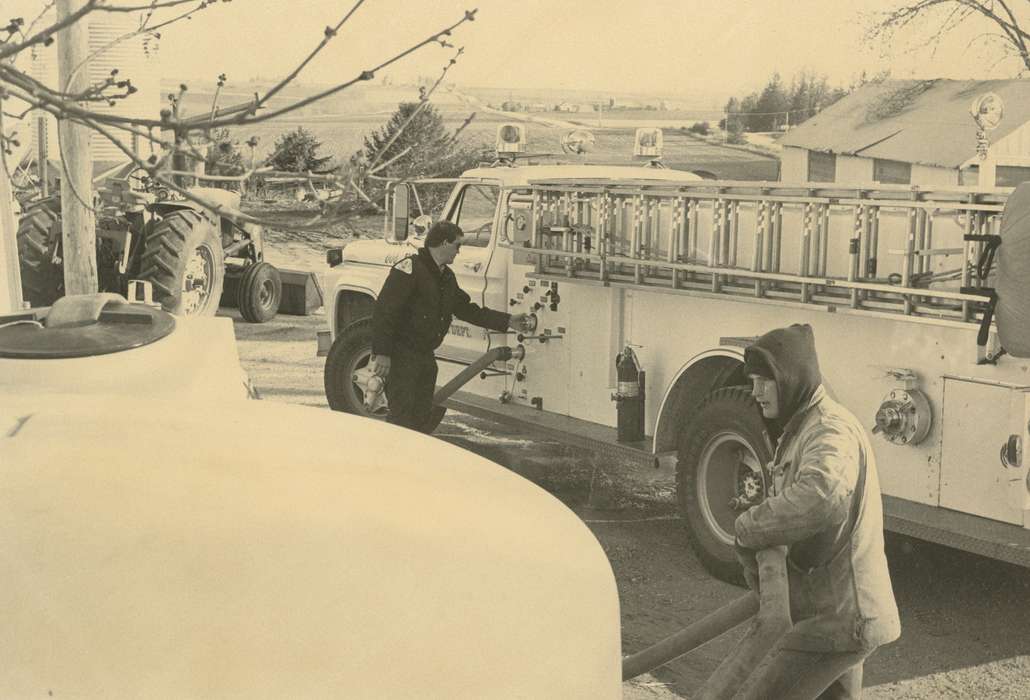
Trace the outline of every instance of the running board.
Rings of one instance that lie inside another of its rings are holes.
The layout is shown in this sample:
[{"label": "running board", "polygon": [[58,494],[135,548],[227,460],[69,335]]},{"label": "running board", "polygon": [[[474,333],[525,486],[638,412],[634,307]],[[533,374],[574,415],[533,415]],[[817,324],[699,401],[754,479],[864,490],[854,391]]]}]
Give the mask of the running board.
[{"label": "running board", "polygon": [[658,458],[651,451],[652,437],[646,437],[644,441],[629,443],[619,443],[616,429],[595,423],[539,410],[533,407],[510,403],[503,404],[496,399],[490,399],[459,390],[445,402],[444,406],[478,417],[494,420],[577,447],[598,452],[605,457],[615,460],[629,468],[658,469]]},{"label": "running board", "polygon": [[946,509],[917,503],[889,496],[884,496],[884,525],[886,530],[1025,567],[1030,568],[1030,530],[1021,527]]}]

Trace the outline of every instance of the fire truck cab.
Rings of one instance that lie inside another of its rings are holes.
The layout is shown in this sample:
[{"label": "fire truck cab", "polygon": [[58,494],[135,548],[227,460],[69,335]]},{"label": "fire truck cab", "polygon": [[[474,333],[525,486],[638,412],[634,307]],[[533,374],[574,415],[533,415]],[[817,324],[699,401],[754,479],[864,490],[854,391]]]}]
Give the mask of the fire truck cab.
[{"label": "fire truck cab", "polygon": [[[524,164],[515,158],[525,130],[501,130],[496,164],[468,171],[456,180],[441,216],[463,227],[466,239],[452,267],[463,289],[480,305],[535,315],[535,331],[496,335],[456,320],[437,354],[442,382],[498,344],[521,347],[511,360],[496,363],[448,401],[453,408],[503,420],[576,444],[598,449],[623,466],[674,479],[691,543],[710,572],[734,579],[733,522],[737,514],[765,496],[771,452],[770,432],[750,397],[742,362],[744,346],[767,330],[799,322],[813,325],[825,386],[876,433],[874,437],[889,529],[1030,567],[1030,476],[1022,453],[1030,428],[1030,365],[1019,341],[1001,348],[997,324],[984,319],[998,274],[991,252],[994,239],[1017,240],[1002,221],[1023,216],[1005,207],[1012,190],[932,189],[904,186],[720,181],[659,167],[661,139],[638,132],[637,155],[651,161],[642,166]],[[408,223],[419,214],[418,182],[400,182],[391,187],[383,240],[362,240],[327,255],[327,330],[319,335],[327,397],[336,410],[368,413],[363,403],[373,304],[391,265],[422,245]],[[1027,273],[1016,241],[997,255]],[[1008,309],[1027,301],[1008,293]]]}]

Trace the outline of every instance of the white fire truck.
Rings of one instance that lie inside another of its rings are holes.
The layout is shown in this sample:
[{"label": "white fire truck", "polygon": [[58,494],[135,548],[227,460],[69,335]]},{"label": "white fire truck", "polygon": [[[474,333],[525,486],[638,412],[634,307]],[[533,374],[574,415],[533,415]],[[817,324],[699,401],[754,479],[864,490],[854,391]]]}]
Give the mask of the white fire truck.
[{"label": "white fire truck", "polygon": [[[498,419],[605,452],[626,466],[675,473],[679,500],[692,545],[711,572],[733,578],[732,527],[736,515],[765,496],[770,432],[750,398],[742,365],[743,349],[756,335],[796,322],[813,325],[826,388],[873,430],[888,529],[1030,567],[1030,480],[1022,449],[1030,431],[1029,243],[1002,245],[993,258],[998,240],[1017,241],[1001,217],[1012,189],[924,189],[910,186],[718,181],[659,167],[656,134],[638,129],[636,152],[652,162],[635,167],[523,164],[510,155],[524,148],[523,131],[500,128],[498,164],[470,170],[456,180],[442,216],[465,229],[464,245],[452,267],[461,286],[482,306],[535,314],[536,330],[505,336],[455,321],[437,354],[444,381],[498,345],[513,345],[511,359],[494,363],[447,402],[459,410]],[[390,192],[384,240],[361,240],[326,255],[332,268],[326,278],[328,331],[320,334],[320,353],[326,353],[326,393],[333,409],[365,414],[373,304],[392,263],[417,250],[422,240],[408,233],[420,183],[397,183]],[[995,287],[1003,281],[995,268],[1008,269],[1009,292],[999,295],[997,322],[982,322]],[[380,414],[387,410],[381,398],[372,406]]]}]

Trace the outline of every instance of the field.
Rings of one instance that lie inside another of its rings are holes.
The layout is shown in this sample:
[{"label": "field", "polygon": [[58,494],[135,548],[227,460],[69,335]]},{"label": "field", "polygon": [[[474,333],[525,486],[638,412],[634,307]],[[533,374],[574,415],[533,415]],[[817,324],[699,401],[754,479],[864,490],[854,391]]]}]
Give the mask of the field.
[{"label": "field", "polygon": [[[606,112],[601,115],[602,127],[597,126],[598,115],[594,112],[535,112],[506,115],[487,109],[486,102],[496,103],[494,96],[487,94],[465,94],[439,89],[431,99],[449,129],[458,128],[472,112],[476,116],[461,135],[462,142],[492,150],[498,125],[519,118],[527,122],[527,150],[534,154],[561,154],[560,138],[574,128],[588,128],[596,138],[595,147],[585,156],[563,156],[568,161],[612,163],[631,163],[633,139],[636,126],[650,124],[662,126],[664,133],[664,165],[672,168],[709,171],[722,179],[776,179],[778,163],[775,158],[744,151],[724,148],[699,141],[683,132],[698,120],[718,121],[711,114],[672,110],[657,111],[637,110]],[[384,124],[401,101],[415,99],[415,88],[363,86],[286,116],[235,130],[232,136],[242,144],[254,135],[259,139],[254,155],[259,160],[271,154],[277,136],[301,126],[310,131],[323,143],[323,152],[342,164],[361,147],[363,138]],[[183,103],[187,114],[197,114],[211,108],[213,93],[203,86],[191,87]],[[219,105],[239,104],[251,94],[242,89],[221,93]],[[305,93],[298,89],[297,93],[273,102],[272,109]]]}]

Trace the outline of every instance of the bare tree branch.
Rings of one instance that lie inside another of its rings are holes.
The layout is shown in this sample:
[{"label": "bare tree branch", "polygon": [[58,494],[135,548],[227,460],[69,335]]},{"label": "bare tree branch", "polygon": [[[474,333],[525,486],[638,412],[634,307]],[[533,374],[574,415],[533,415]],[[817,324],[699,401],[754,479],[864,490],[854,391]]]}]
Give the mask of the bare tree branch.
[{"label": "bare tree branch", "polygon": [[263,105],[282,90],[288,84],[297,77],[304,68],[319,54],[359,7],[366,1],[358,0],[347,14],[333,27],[326,27],[323,37],[319,43],[301,63],[291,71],[288,75],[275,85],[262,97],[258,101],[258,105]]},{"label": "bare tree branch", "polygon": [[1023,26],[1026,19],[1019,16],[1011,0],[916,0],[903,3],[892,10],[874,15],[870,21],[866,33],[868,38],[890,43],[894,41],[898,33],[903,30],[917,31],[916,26],[920,21],[932,22],[939,20],[920,43],[924,46],[936,47],[948,35],[964,24],[977,17],[995,28],[996,32],[983,32],[979,36],[999,39],[1003,54],[1018,56],[1024,70],[1030,69],[1030,50],[1028,44],[1030,33]]}]

